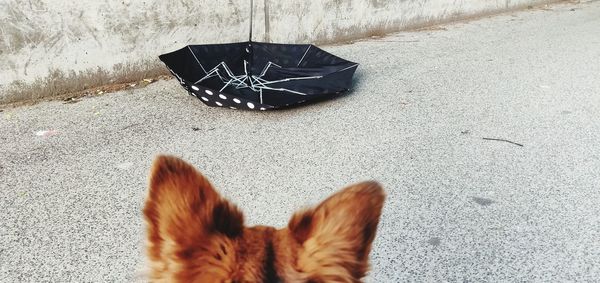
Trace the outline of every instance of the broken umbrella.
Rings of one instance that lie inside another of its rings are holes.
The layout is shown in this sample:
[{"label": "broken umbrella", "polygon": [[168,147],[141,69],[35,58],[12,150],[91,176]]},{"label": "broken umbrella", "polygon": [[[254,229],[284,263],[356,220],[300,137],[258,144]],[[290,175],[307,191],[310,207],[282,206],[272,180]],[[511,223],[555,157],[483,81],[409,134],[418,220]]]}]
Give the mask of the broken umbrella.
[{"label": "broken umbrella", "polygon": [[335,56],[311,44],[283,44],[252,42],[252,8],[251,8],[249,41],[225,44],[190,45],[170,53],[160,55],[159,57],[187,91],[208,106],[227,107],[234,109],[265,110],[288,107],[307,102],[326,99],[344,93],[350,89],[352,77],[359,64]]}]

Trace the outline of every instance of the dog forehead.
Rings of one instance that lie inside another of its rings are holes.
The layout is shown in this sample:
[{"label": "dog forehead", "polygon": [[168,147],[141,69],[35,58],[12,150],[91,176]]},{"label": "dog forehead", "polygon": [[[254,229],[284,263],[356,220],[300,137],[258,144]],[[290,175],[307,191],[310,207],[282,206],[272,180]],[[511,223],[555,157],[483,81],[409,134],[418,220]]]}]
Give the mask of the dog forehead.
[{"label": "dog forehead", "polygon": [[273,227],[260,226],[245,228],[241,236],[238,238],[236,248],[239,258],[245,261],[253,261],[265,259],[268,255],[269,251],[272,247],[273,237],[275,230]]},{"label": "dog forehead", "polygon": [[275,228],[264,226],[247,227],[237,240],[236,249],[238,260],[238,266],[235,278],[241,281],[248,282],[280,282],[275,269],[275,254],[273,250],[273,237]]}]

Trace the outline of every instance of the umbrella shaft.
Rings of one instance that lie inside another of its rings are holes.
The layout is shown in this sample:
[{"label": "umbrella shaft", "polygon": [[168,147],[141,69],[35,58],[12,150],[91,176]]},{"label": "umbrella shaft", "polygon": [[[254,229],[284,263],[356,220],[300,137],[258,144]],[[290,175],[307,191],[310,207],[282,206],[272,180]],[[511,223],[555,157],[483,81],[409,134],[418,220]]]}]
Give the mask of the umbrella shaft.
[{"label": "umbrella shaft", "polygon": [[252,35],[253,17],[253,0],[250,0],[250,16],[249,33],[249,41],[252,41]]}]

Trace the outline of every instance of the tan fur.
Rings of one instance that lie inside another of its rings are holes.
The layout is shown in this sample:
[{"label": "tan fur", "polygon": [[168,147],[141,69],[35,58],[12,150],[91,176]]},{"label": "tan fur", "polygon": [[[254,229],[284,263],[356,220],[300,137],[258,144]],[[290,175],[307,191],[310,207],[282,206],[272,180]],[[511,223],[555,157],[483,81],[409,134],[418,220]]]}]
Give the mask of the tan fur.
[{"label": "tan fur", "polygon": [[190,165],[175,157],[159,156],[151,169],[149,192],[144,211],[147,223],[148,245],[151,272],[150,279],[155,282],[357,282],[368,272],[368,257],[376,231],[385,196],[381,187],[375,182],[359,183],[346,188],[328,198],[316,207],[294,214],[287,227],[283,229],[262,226],[244,227],[243,216],[238,208],[220,196],[205,177]]}]

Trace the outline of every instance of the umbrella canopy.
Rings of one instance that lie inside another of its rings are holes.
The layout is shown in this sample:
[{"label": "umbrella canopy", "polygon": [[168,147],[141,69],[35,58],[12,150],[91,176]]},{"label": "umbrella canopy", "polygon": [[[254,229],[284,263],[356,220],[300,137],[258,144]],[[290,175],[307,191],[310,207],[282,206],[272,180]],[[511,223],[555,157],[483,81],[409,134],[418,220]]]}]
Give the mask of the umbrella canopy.
[{"label": "umbrella canopy", "polygon": [[190,45],[176,51],[158,56],[164,62],[171,72],[188,92],[209,106],[256,110],[276,109],[310,101],[323,99],[337,95],[349,90],[352,77],[358,64],[335,56],[311,44],[279,44],[248,41],[244,42],[225,44]]}]

